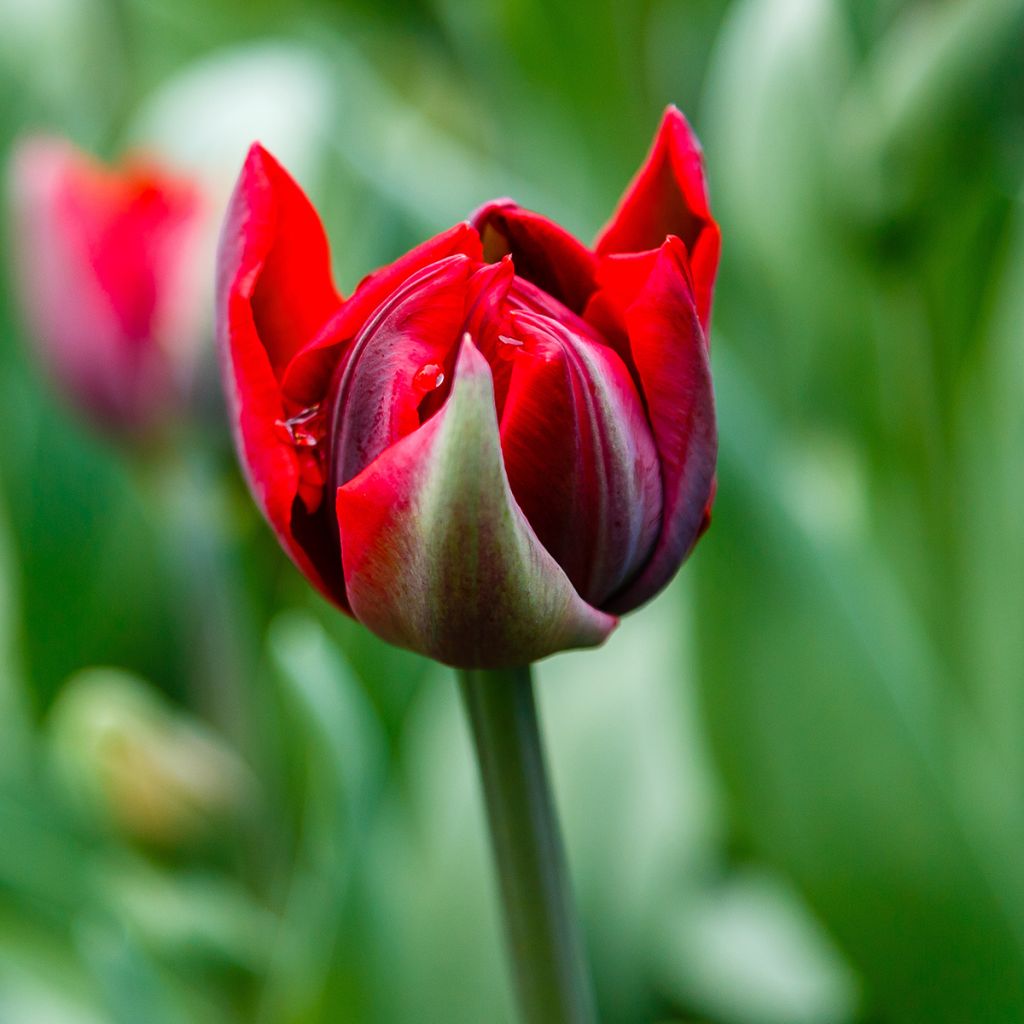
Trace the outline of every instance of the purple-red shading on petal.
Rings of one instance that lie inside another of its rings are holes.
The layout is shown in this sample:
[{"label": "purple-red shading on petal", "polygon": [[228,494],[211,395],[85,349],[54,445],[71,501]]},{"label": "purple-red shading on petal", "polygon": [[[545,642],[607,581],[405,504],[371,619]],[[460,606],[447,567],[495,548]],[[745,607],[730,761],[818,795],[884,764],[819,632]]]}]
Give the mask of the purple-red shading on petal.
[{"label": "purple-red shading on petal", "polygon": [[594,244],[598,255],[638,252],[659,248],[668,235],[676,235],[685,243],[694,277],[697,310],[703,329],[707,332],[720,250],[720,231],[710,212],[701,147],[686,119],[676,107],[670,105],[666,110],[652,147],[636,176],[628,187],[615,213]]},{"label": "purple-red shading on petal", "polygon": [[331,485],[334,489],[348,482],[395,442],[420,427],[420,408],[427,396],[445,386],[465,318],[466,284],[475,266],[466,255],[453,255],[423,268],[404,283],[373,314],[346,352],[330,402],[332,411],[330,422]]},{"label": "purple-red shading on petal", "polygon": [[599,606],[646,562],[659,530],[661,495],[658,458],[641,402],[626,367],[611,349],[588,337],[577,335],[546,316],[524,311],[512,314],[515,336],[525,342],[514,360],[511,382],[501,419],[501,438],[506,468],[514,495],[546,549],[556,558],[578,591],[589,602]]},{"label": "purple-red shading on petal", "polygon": [[628,334],[661,465],[663,512],[660,534],[650,559],[639,576],[609,602],[609,608],[619,614],[628,611],[648,600],[670,580],[699,537],[713,495],[717,437],[711,377],[707,351],[686,273],[686,250],[678,238],[670,237],[663,245],[646,284],[625,314]]}]

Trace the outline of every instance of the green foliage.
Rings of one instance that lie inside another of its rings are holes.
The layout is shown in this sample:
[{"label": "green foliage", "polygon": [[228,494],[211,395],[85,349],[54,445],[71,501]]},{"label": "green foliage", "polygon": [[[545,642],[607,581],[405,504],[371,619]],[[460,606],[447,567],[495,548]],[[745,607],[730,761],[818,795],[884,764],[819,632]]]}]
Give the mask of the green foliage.
[{"label": "green foliage", "polygon": [[[622,625],[602,651],[561,656],[540,666],[541,709],[603,1016],[608,1023],[708,1021],[718,1024],[1010,1024],[1024,1019],[1024,302],[1024,8],[1023,0],[594,0],[542,0],[250,3],[221,0],[0,0],[0,154],[26,129],[54,129],[103,154],[146,145],[202,173],[216,214],[254,136],[291,166],[325,214],[342,289],[491,196],[510,194],[591,238],[641,157],[664,104],[678,102],[702,135],[725,247],[711,343],[723,442],[714,523],[677,585]],[[5,227],[0,315],[0,1019],[6,1024],[303,1024],[509,1021],[511,1010],[479,794],[452,678],[418,658],[386,647],[311,596],[252,509],[233,463],[209,359],[195,418],[171,457],[129,454],[86,432],[41,380],[12,295],[17,241]]]}]

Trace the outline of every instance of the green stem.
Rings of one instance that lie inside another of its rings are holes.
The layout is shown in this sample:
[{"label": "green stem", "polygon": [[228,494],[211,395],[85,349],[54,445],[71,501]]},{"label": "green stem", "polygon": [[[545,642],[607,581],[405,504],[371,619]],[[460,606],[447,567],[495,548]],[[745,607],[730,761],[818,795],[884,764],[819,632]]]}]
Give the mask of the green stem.
[{"label": "green stem", "polygon": [[503,900],[508,944],[523,1024],[591,1024],[596,1019],[580,934],[573,911],[565,859],[545,768],[529,666],[507,670],[468,670],[459,672],[462,694],[473,732]]}]

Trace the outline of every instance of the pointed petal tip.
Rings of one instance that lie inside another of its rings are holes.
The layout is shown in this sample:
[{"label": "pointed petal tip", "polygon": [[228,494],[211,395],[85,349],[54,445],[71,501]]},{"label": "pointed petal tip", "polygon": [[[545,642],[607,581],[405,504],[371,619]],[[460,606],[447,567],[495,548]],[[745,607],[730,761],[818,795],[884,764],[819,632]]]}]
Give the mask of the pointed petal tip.
[{"label": "pointed petal tip", "polygon": [[273,184],[283,180],[289,183],[294,183],[292,176],[277,157],[257,139],[249,146],[241,169],[236,187],[236,194],[251,187],[253,182]]},{"label": "pointed petal tip", "polygon": [[675,105],[669,104],[666,108],[652,144],[636,175],[627,188],[616,210],[595,241],[595,251],[602,257],[642,252],[660,247],[667,236],[678,235],[686,245],[702,327],[708,329],[721,244],[720,231],[710,209],[702,146],[687,119]]},{"label": "pointed petal tip", "polygon": [[674,103],[669,103],[664,110],[659,128],[659,134],[669,131],[678,131],[682,133],[686,141],[698,152],[702,151],[699,141],[691,123],[679,107]]},{"label": "pointed petal tip", "polygon": [[247,151],[245,161],[247,164],[251,162],[265,162],[279,167],[280,163],[268,149],[258,140],[254,140]]}]

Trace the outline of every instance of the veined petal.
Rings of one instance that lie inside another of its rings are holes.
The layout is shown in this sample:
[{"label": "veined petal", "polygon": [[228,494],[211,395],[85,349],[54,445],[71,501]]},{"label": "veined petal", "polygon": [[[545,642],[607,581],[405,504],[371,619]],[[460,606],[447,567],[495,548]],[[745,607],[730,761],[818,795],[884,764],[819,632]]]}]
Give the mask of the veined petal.
[{"label": "veined petal", "polygon": [[501,441],[512,492],[545,547],[556,558],[583,597],[599,607],[645,564],[659,530],[662,500],[658,457],[643,406],[626,367],[612,350],[598,342],[576,334],[543,315],[523,311],[512,315],[517,335],[525,345],[515,357],[511,383],[501,419]]},{"label": "veined petal", "polygon": [[332,400],[333,414],[329,431],[332,463],[332,487],[347,483],[395,442],[420,427],[420,407],[429,394],[442,387],[451,371],[465,316],[466,285],[475,265],[465,255],[454,255],[418,271],[373,314],[347,352]]},{"label": "veined petal", "polygon": [[502,199],[487,203],[473,214],[471,220],[482,238],[484,258],[489,262],[496,262],[506,255],[511,255],[517,275],[542,289],[574,312],[581,314],[595,285],[596,258],[591,251],[566,230],[542,215],[523,209],[510,200]]},{"label": "veined petal", "polygon": [[642,252],[660,247],[667,235],[676,235],[685,243],[693,273],[698,314],[703,328],[707,331],[720,249],[720,231],[710,212],[701,147],[684,116],[675,106],[668,106],[652,147],[638,173],[627,189],[615,213],[596,240],[595,249],[599,256],[616,253]]},{"label": "veined petal", "polygon": [[311,523],[303,508],[300,527],[292,524],[304,468],[294,447],[281,439],[280,422],[290,414],[283,405],[277,374],[297,348],[315,332],[340,301],[331,283],[326,242],[318,217],[298,186],[266,151],[255,145],[249,153],[229,207],[218,251],[217,330],[226,386],[229,416],[243,468],[255,498],[288,554],[321,591],[344,607],[344,595],[332,529],[326,524]]},{"label": "veined petal", "polygon": [[452,389],[444,407],[415,432],[405,437],[337,492],[337,511],[347,591],[356,617],[384,639],[459,667],[496,667],[524,664],[566,648],[599,645],[618,621],[584,602],[552,556],[543,548],[511,494],[502,459],[490,372],[487,362],[467,337],[461,345]]},{"label": "veined petal", "polygon": [[608,604],[617,614],[633,609],[657,593],[673,576],[704,528],[713,495],[717,440],[713,395],[708,354],[686,274],[686,248],[674,236],[664,243],[644,288],[626,312],[627,330],[660,461],[663,495],[663,514],[660,533],[651,557],[641,574]]}]

